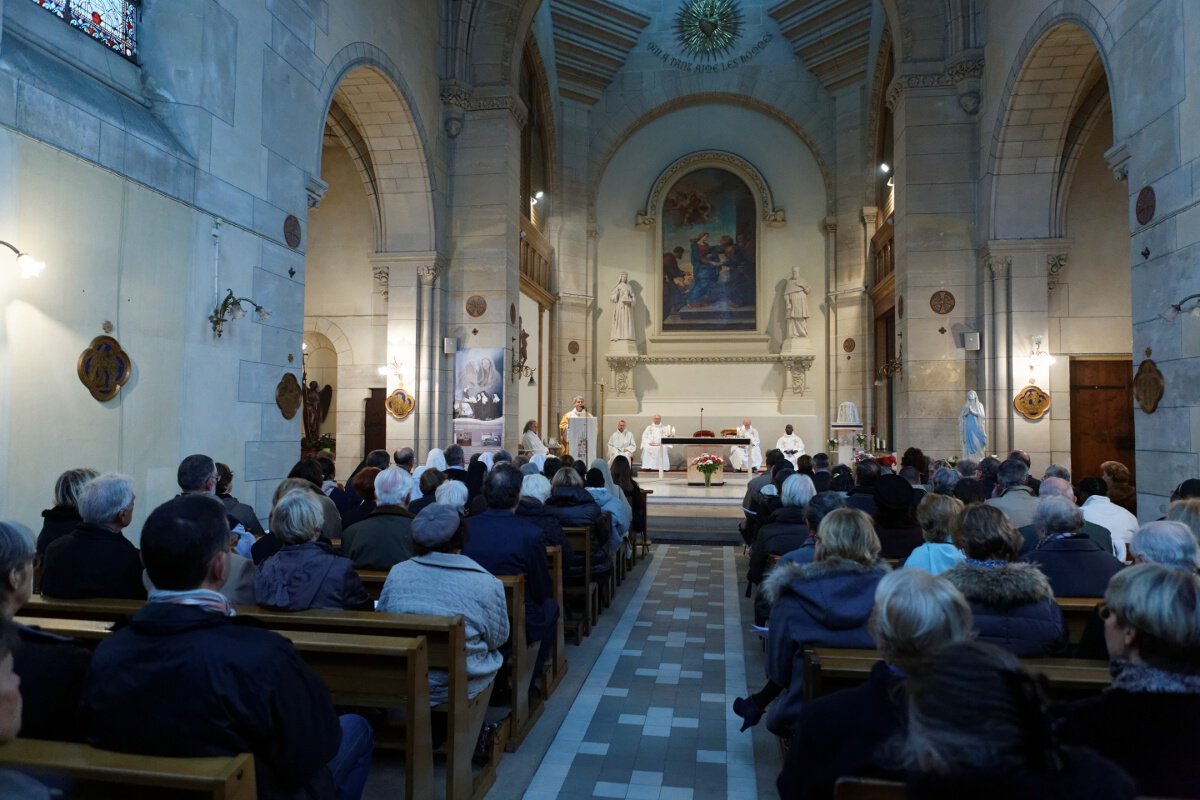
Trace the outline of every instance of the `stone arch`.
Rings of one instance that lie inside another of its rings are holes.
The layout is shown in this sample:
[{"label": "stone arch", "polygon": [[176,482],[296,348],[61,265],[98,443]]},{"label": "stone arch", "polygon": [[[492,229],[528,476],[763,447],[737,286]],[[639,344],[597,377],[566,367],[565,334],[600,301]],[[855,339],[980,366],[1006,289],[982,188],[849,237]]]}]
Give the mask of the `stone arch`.
[{"label": "stone arch", "polygon": [[310,318],[312,327],[306,327],[303,336],[307,337],[311,334],[315,334],[327,340],[337,354],[339,365],[353,363],[353,351],[351,343],[339,326],[334,321],[325,317],[318,316]]},{"label": "stone arch", "polygon": [[[836,200],[832,173],[822,148],[809,130],[797,122],[798,117],[807,116],[803,102],[797,98],[791,101],[795,108],[781,108],[748,94],[711,92],[683,96],[652,106],[652,99],[638,98],[638,106],[629,110],[635,115],[629,123],[620,128],[613,124],[601,128],[591,142],[591,152],[596,154],[590,172],[589,207],[594,207],[602,178],[609,164],[626,141],[645,125],[676,111],[696,105],[730,105],[750,109],[781,123],[798,136],[810,150],[820,170],[825,189],[827,208],[831,214]],[[630,113],[622,113],[621,119],[629,119]],[[834,152],[831,145],[828,152]]]},{"label": "stone arch", "polygon": [[[1063,235],[1064,209],[1074,145],[1079,140],[1080,115],[1095,117],[1097,102],[1094,89],[1099,84],[1110,86],[1107,55],[1114,41],[1100,13],[1085,0],[1057,0],[1030,29],[1015,58],[997,114],[991,144],[988,174],[992,179],[988,224],[991,239],[1055,238]],[[1029,197],[1045,197],[1045,206],[1030,207]],[[1114,107],[1114,139],[1120,123]]]},{"label": "stone arch", "polygon": [[896,38],[895,63],[897,74],[901,72],[900,65],[905,62],[939,62],[947,57],[948,44],[947,39],[951,20],[960,18],[953,6],[961,5],[966,0],[880,0],[889,25]]},{"label": "stone arch", "polygon": [[463,48],[463,63],[471,85],[501,85],[516,87],[523,50],[535,13],[543,0],[467,0],[461,4],[466,7],[457,14],[461,19],[459,37],[465,32],[468,38]]},{"label": "stone arch", "polygon": [[[351,127],[356,128],[366,154],[348,147],[364,179],[364,186],[378,208],[376,249],[381,252],[430,251],[436,249],[437,225],[433,196],[436,189],[431,149],[428,145],[425,128],[407,85],[387,55],[374,46],[360,42],[343,48],[331,61],[322,80],[321,95],[325,112],[319,129],[321,134],[335,106],[344,118],[353,123],[344,133]],[[320,164],[321,135],[316,142],[316,164]]]}]

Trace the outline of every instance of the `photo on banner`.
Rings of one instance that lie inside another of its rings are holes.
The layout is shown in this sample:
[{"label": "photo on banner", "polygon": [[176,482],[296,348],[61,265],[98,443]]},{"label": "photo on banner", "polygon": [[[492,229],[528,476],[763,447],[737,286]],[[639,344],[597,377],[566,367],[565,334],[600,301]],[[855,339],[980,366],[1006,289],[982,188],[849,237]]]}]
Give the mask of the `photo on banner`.
[{"label": "photo on banner", "polygon": [[503,432],[504,370],[504,348],[463,348],[455,353],[455,375],[453,413],[454,442],[462,447],[465,455],[501,449]]},{"label": "photo on banner", "polygon": [[757,209],[754,196],[745,182],[731,171],[714,167],[707,167],[688,173],[676,181],[667,193],[661,214],[663,253],[662,331],[667,332],[722,331],[752,331],[756,329],[757,268],[756,263]]}]

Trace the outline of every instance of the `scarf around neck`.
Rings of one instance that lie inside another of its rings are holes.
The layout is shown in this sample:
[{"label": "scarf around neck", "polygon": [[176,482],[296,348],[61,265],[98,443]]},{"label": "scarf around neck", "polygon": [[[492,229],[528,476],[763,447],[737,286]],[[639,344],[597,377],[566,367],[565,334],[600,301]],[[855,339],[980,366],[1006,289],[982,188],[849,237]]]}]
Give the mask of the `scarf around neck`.
[{"label": "scarf around neck", "polygon": [[1200,694],[1200,674],[1189,674],[1173,672],[1142,664],[1136,664],[1126,661],[1116,661],[1109,667],[1114,677],[1109,691],[1118,689],[1134,693],[1193,694]]},{"label": "scarf around neck", "polygon": [[182,591],[164,590],[156,588],[149,593],[148,600],[153,603],[165,603],[200,607],[206,610],[226,616],[235,616],[236,612],[229,603],[227,598],[218,592],[206,589],[197,589]]}]

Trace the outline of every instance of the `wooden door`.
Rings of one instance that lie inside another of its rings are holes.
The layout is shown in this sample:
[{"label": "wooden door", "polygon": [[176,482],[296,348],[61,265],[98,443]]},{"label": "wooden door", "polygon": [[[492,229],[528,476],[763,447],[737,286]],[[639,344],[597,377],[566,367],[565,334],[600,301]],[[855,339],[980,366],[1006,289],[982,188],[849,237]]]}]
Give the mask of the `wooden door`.
[{"label": "wooden door", "polygon": [[1100,463],[1109,460],[1119,461],[1134,472],[1134,441],[1132,363],[1130,359],[1102,360],[1072,359],[1070,365],[1070,384],[1072,477],[1076,483],[1085,477],[1100,476]]},{"label": "wooden door", "polygon": [[364,446],[363,459],[370,451],[378,449],[386,449],[386,410],[385,406],[386,394],[386,388],[372,388],[370,397],[364,401]]}]

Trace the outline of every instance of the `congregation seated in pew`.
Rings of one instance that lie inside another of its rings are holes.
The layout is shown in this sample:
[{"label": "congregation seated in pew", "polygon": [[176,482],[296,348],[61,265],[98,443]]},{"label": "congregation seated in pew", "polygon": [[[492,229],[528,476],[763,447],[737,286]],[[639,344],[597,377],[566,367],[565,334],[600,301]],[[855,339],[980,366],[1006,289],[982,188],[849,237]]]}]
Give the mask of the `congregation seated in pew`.
[{"label": "congregation seated in pew", "polygon": [[[491,683],[502,666],[503,658],[500,649],[509,637],[509,625],[502,582],[462,552],[469,535],[466,521],[453,508],[435,503],[421,511],[412,522],[414,556],[392,567],[384,584],[377,608],[379,612],[436,615],[461,614],[466,626],[468,696],[474,697]],[[446,671],[429,669],[430,705],[437,705],[447,701]]]},{"label": "congregation seated in pew", "polygon": [[[555,474],[551,483],[552,487],[551,496],[544,503],[546,512],[557,519],[562,527],[584,527],[593,531],[592,544],[592,573],[598,580],[606,577],[613,570],[613,555],[609,538],[596,530],[603,513],[595,499],[584,489],[582,480],[574,469],[562,466]],[[572,559],[566,563],[566,577],[576,577],[582,574],[583,553],[574,553]],[[556,459],[547,459],[548,464]]]},{"label": "congregation seated in pew", "polygon": [[[272,508],[276,507],[284,496],[292,492],[306,492],[312,494],[322,505],[322,524],[318,540],[332,547],[332,540],[341,536],[340,515],[335,525],[330,521],[329,510],[332,503],[313,483],[305,479],[289,477],[281,481],[274,491],[272,498]],[[269,533],[256,541],[251,550],[253,564],[259,566],[283,547],[282,539]]]},{"label": "congregation seated in pew", "polygon": [[342,551],[353,563],[355,568],[386,571],[396,564],[408,559],[412,554],[411,530],[413,515],[406,507],[413,485],[412,477],[405,470],[392,466],[378,473],[374,481],[375,508],[363,519],[342,532]]},{"label": "congregation seated in pew", "polygon": [[293,492],[281,498],[271,513],[270,524],[271,533],[284,543],[282,549],[262,564],[255,577],[255,603],[265,608],[290,611],[311,609],[372,610],[373,603],[349,559],[333,553],[331,548],[318,540],[324,512],[317,499],[309,492]]},{"label": "congregation seated in pew", "polygon": [[108,750],[168,756],[231,755],[254,752],[259,796],[265,798],[303,790],[326,796],[360,797],[370,768],[373,737],[367,721],[355,715],[336,716],[328,689],[281,635],[237,622],[226,599],[218,592],[228,568],[229,531],[224,508],[216,499],[189,493],[166,502],[151,513],[142,530],[142,557],[156,589],[128,625],[108,636],[96,649],[81,706],[89,744]]},{"label": "congregation seated in pew", "polygon": [[53,507],[42,511],[43,526],[37,538],[36,552],[43,557],[50,544],[69,533],[83,521],[78,509],[78,495],[83,486],[99,474],[96,470],[89,468],[75,468],[63,472],[56,481],[54,493],[55,503]]}]

